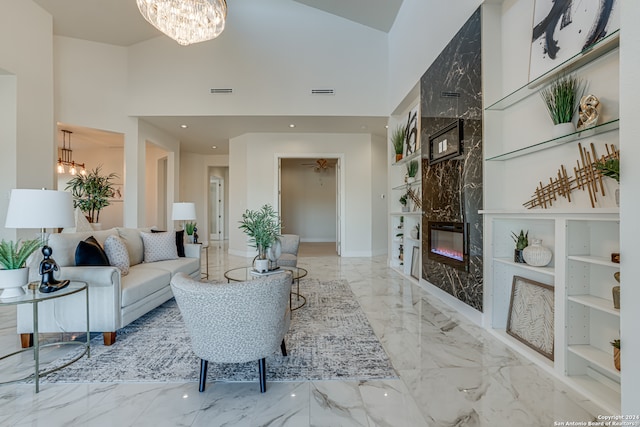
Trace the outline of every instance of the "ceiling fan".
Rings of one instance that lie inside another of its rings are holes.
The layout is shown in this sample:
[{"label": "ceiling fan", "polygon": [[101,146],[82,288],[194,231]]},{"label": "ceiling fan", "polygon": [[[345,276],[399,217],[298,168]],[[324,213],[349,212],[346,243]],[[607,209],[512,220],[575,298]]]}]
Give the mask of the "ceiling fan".
[{"label": "ceiling fan", "polygon": [[333,167],[333,163],[328,161],[329,160],[322,158],[320,158],[315,161],[315,163],[302,163],[302,165],[307,166],[313,167],[315,173],[316,172],[321,172]]}]

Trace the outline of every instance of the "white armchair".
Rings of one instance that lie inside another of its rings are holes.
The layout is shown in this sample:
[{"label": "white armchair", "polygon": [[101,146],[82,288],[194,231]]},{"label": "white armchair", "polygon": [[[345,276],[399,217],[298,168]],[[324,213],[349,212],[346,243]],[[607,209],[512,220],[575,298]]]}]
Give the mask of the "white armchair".
[{"label": "white armchair", "polygon": [[201,359],[199,391],[205,390],[208,362],[223,363],[241,363],[258,360],[260,387],[261,392],[266,392],[266,357],[279,350],[286,356],[284,337],[290,326],[289,297],[292,279],[289,271],[244,282],[222,283],[210,283],[200,282],[182,273],[176,274],[171,281],[172,290],[190,335],[193,351]]},{"label": "white armchair", "polygon": [[299,247],[300,239],[298,235],[290,234],[284,234],[279,237],[281,248],[281,254],[277,262],[278,266],[282,266],[297,267],[297,256]]}]

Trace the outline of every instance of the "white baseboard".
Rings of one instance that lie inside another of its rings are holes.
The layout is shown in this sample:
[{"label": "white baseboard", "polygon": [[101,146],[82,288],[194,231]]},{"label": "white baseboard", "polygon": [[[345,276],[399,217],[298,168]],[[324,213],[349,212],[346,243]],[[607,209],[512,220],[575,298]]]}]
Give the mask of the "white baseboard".
[{"label": "white baseboard", "polygon": [[337,239],[333,238],[306,238],[300,237],[300,242],[313,243],[335,243]]},{"label": "white baseboard", "polygon": [[483,326],[483,313],[473,308],[446,292],[427,281],[422,278],[419,282],[419,286],[432,295],[474,323],[479,326]]}]

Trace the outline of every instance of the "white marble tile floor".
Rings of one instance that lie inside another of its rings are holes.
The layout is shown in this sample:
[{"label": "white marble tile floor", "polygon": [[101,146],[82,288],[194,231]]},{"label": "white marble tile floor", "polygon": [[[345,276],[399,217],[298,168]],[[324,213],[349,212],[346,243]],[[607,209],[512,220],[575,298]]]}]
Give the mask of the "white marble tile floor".
[{"label": "white marble tile floor", "polygon": [[[299,265],[308,269],[310,277],[325,279],[342,278],[348,280],[359,302],[397,371],[399,380],[355,381],[268,382],[266,394],[260,394],[257,383],[219,383],[209,379],[205,393],[198,393],[197,383],[127,384],[42,384],[40,393],[35,394],[33,384],[0,385],[0,426],[99,426],[136,427],[195,426],[328,426],[454,427],[553,426],[555,421],[594,421],[595,406],[504,345],[479,327],[462,318],[415,284],[386,267],[386,258],[339,258],[310,251],[314,256],[300,258]],[[248,263],[247,259],[227,255],[225,245],[211,242],[208,261],[211,279],[223,280],[224,270]],[[15,332],[15,307],[2,307],[0,311],[0,351],[3,355],[20,347]]]}]

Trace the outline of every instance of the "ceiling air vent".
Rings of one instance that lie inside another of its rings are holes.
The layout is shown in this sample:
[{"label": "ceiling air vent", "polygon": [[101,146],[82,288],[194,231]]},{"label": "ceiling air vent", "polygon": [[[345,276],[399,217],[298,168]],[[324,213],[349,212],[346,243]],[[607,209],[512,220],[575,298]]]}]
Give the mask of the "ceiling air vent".
[{"label": "ceiling air vent", "polygon": [[458,92],[443,91],[442,93],[441,91],[441,97],[444,98],[460,98],[461,94]]},{"label": "ceiling air vent", "polygon": [[312,95],[333,95],[335,94],[334,89],[312,89],[311,92]]},{"label": "ceiling air vent", "polygon": [[211,94],[232,94],[233,90],[234,89],[228,88],[211,88],[210,91]]}]

